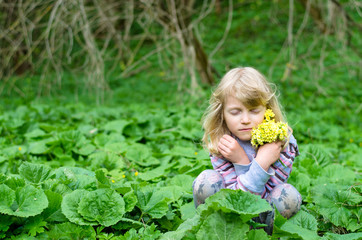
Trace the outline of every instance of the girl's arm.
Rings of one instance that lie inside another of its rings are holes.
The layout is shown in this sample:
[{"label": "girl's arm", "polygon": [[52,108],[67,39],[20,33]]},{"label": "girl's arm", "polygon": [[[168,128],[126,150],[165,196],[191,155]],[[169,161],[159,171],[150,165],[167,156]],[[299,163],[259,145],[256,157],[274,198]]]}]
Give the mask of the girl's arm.
[{"label": "girl's arm", "polygon": [[230,189],[241,189],[244,191],[248,191],[260,195],[265,192],[265,185],[271,177],[273,182],[285,182],[289,176],[292,166],[294,159],[299,153],[297,145],[295,138],[292,135],[289,141],[290,141],[287,147],[280,154],[280,159],[285,166],[278,162],[277,162],[266,171],[254,158],[250,164],[243,165],[230,162],[221,157],[211,156],[211,160],[214,170],[218,171],[221,174],[225,181],[226,187]]},{"label": "girl's arm", "polygon": [[290,138],[289,137],[289,142],[287,146],[281,153],[279,158],[282,163],[278,162],[280,161],[275,162],[272,166],[273,169],[275,169],[275,174],[274,178],[282,182],[286,182],[292,170],[292,166],[295,158],[299,155],[299,151],[298,146],[296,140],[292,134]]},{"label": "girl's arm", "polygon": [[293,164],[295,157],[299,155],[299,152],[296,140],[292,135],[286,148],[281,152],[278,159],[280,159],[282,163],[278,161],[271,165],[266,172],[263,167],[259,165],[255,158],[253,161],[250,170],[243,175],[238,176],[238,180],[248,189],[254,189],[254,192],[262,195],[262,198],[269,189],[269,191],[277,185],[286,182],[291,172]]}]

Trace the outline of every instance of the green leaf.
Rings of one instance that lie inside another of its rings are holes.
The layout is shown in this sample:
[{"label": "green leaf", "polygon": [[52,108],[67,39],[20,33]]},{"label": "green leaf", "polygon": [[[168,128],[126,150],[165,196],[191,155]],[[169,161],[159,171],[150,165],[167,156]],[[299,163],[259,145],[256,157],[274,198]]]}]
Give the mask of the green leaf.
[{"label": "green leaf", "polygon": [[135,192],[137,196],[138,201],[137,206],[141,209],[143,213],[149,214],[152,218],[159,218],[163,217],[167,213],[169,209],[168,207],[168,203],[169,199],[166,196],[162,195],[166,192],[160,190],[156,188],[146,187],[141,188],[135,187]]},{"label": "green leaf", "polygon": [[184,147],[176,145],[171,151],[171,154],[174,156],[178,156],[192,158],[196,158],[195,151],[193,148],[188,147]]},{"label": "green leaf", "polygon": [[58,178],[62,183],[67,184],[68,187],[75,190],[76,189],[84,189],[91,190],[96,189],[97,183],[94,172],[82,168],[74,167],[63,167],[59,168],[54,171],[57,180]]},{"label": "green leaf", "polygon": [[122,217],[125,212],[125,203],[122,197],[113,190],[109,189],[100,189],[90,192],[82,198],[79,204],[78,212],[86,219],[89,221],[98,221],[101,225],[106,226],[110,226],[116,224]]},{"label": "green leaf", "polygon": [[127,150],[125,157],[136,164],[147,167],[148,166],[157,165],[161,162],[153,157],[152,158],[152,153],[149,147],[145,145],[141,144],[132,144]]},{"label": "green leaf", "polygon": [[6,185],[5,184],[1,184],[0,187],[0,212],[4,213],[3,212],[2,208],[3,210],[4,206],[6,208],[9,206],[11,206],[15,199],[15,191],[11,189]]},{"label": "green leaf", "polygon": [[[310,177],[306,174],[302,173],[297,169],[293,169],[293,171],[288,180],[288,184],[289,183],[295,187],[301,194],[304,198],[306,198],[308,195],[310,191],[311,181]],[[307,199],[303,199],[305,200]]]},{"label": "green leaf", "polygon": [[1,233],[3,232],[7,232],[10,226],[13,222],[15,219],[14,220],[11,216],[0,214],[0,240],[1,238]]},{"label": "green leaf", "polygon": [[24,135],[25,137],[29,139],[33,139],[41,137],[45,135],[46,135],[46,133],[40,129],[39,128],[32,130],[32,131],[25,134]]},{"label": "green leaf", "polygon": [[203,239],[207,240],[212,239],[223,239],[227,240],[228,239],[232,240],[237,239],[243,239],[246,237],[246,233],[249,229],[249,226],[239,219],[235,215],[231,217],[225,213],[218,211],[208,216],[204,221],[196,235],[198,239],[202,240]]},{"label": "green leaf", "polygon": [[199,225],[200,220],[200,216],[198,215],[196,215],[192,218],[188,219],[180,225],[176,231],[170,231],[164,234],[160,239],[161,240],[178,240],[185,239],[186,234],[191,232],[193,229],[194,228]]},{"label": "green leaf", "polygon": [[107,178],[103,169],[98,169],[95,173],[97,181],[98,181],[98,188],[110,188],[111,186],[109,178]]},{"label": "green leaf", "polygon": [[87,195],[88,191],[82,189],[78,189],[69,194],[65,195],[61,204],[62,212],[68,219],[70,221],[77,224],[82,225],[96,225],[99,224],[95,221],[89,221],[83,218],[83,217],[78,211],[79,205],[82,198]]},{"label": "green leaf", "polygon": [[260,198],[260,196],[254,195],[248,192],[245,192],[241,190],[223,189],[206,199],[206,205],[207,209],[220,210],[226,213],[233,213],[240,214],[241,219],[245,222],[256,216],[260,213],[272,210],[271,206],[269,204],[266,200]]},{"label": "green leaf", "polygon": [[101,151],[99,152],[95,152],[88,156],[88,158],[91,163],[91,169],[95,170],[100,168],[104,168],[110,171],[114,169],[116,169],[123,168],[125,164],[124,163],[123,159],[118,155],[112,152],[107,152]]},{"label": "green leaf", "polygon": [[35,237],[38,233],[40,233],[44,232],[44,228],[47,224],[47,222],[43,221],[44,220],[40,217],[34,217],[27,221],[27,222],[24,227],[24,229],[28,231],[28,235]]},{"label": "green leaf", "polygon": [[362,196],[354,192],[349,189],[345,189],[337,185],[331,184],[326,184],[322,185],[318,185],[312,188],[312,198],[316,205],[316,211],[326,218],[330,220],[334,225],[348,228],[350,223],[353,216],[350,209],[354,207],[357,208],[362,200]]},{"label": "green leaf", "polygon": [[308,213],[304,211],[299,211],[298,213],[289,220],[284,223],[281,227],[281,230],[297,235],[303,239],[308,240],[318,239],[320,238],[317,233],[317,222],[315,218],[311,215]]},{"label": "green leaf", "polygon": [[58,224],[54,225],[48,233],[49,239],[96,239],[96,233],[93,227],[89,226],[79,226],[75,224],[68,222],[66,223]]},{"label": "green leaf", "polygon": [[332,164],[334,165],[325,166],[321,172],[321,177],[317,178],[316,181],[317,183],[324,182],[331,182],[345,184],[349,185],[353,184],[356,178],[356,174],[351,170],[345,167],[338,164]]},{"label": "green leaf", "polygon": [[123,196],[123,198],[125,202],[125,212],[129,212],[133,210],[137,203],[138,202],[137,197],[134,192],[133,190],[128,192]]},{"label": "green leaf", "polygon": [[30,185],[27,185],[21,188],[16,189],[15,191],[3,184],[0,184],[0,212],[6,214],[14,216],[23,217],[28,217],[37,215],[41,213],[48,205],[48,201],[46,196],[42,190],[34,187]]},{"label": "green leaf", "polygon": [[113,131],[117,132],[121,134],[123,133],[123,129],[131,122],[124,120],[120,119],[122,120],[117,120],[111,121],[104,125],[103,129],[107,131]]},{"label": "green leaf", "polygon": [[331,163],[332,159],[332,155],[323,145],[311,144],[306,144],[308,145],[303,145],[302,151],[301,152],[310,158],[316,161],[319,166],[323,167],[327,166]]},{"label": "green leaf", "polygon": [[138,228],[144,227],[143,223],[138,221],[133,220],[128,218],[121,218],[119,222],[115,225],[111,227],[118,230],[136,229],[140,229]]},{"label": "green leaf", "polygon": [[94,152],[96,149],[97,148],[93,145],[89,143],[87,144],[82,144],[81,147],[77,148],[73,148],[73,152],[78,154],[80,155],[87,156]]},{"label": "green leaf", "polygon": [[45,165],[41,164],[37,164],[26,162],[25,162],[20,166],[19,171],[20,176],[21,176],[28,181],[36,184],[41,183],[48,179],[51,175],[51,168]]},{"label": "green leaf", "polygon": [[21,179],[20,176],[16,175],[17,176],[12,176],[8,178],[5,182],[6,185],[12,189],[15,190],[20,187],[24,187],[25,185],[25,181],[22,177]]},{"label": "green leaf", "polygon": [[362,232],[354,233],[345,234],[341,235],[328,232],[323,236],[327,239],[330,240],[358,240],[362,239]]},{"label": "green leaf", "polygon": [[195,206],[193,202],[189,202],[191,203],[184,204],[180,207],[181,217],[184,220],[186,220],[195,216],[196,212]]},{"label": "green leaf", "polygon": [[61,205],[63,198],[61,194],[55,192],[49,191],[51,190],[46,190],[45,193],[49,202],[48,208],[45,209],[42,214],[43,218],[48,222],[64,222],[67,220],[63,213],[61,211]]},{"label": "green leaf", "polygon": [[202,135],[202,128],[200,122],[191,117],[187,117],[181,119],[178,124],[179,132],[183,137],[191,139],[201,139]]},{"label": "green leaf", "polygon": [[268,235],[267,234],[264,230],[260,229],[254,229],[250,231],[249,231],[247,235],[247,239],[254,240],[264,240],[269,239]]},{"label": "green leaf", "polygon": [[29,143],[29,147],[28,149],[29,153],[34,154],[46,154],[51,149],[46,145],[49,141],[50,140],[46,139],[44,140],[43,140],[32,142]]},{"label": "green leaf", "polygon": [[182,188],[183,190],[184,191],[192,194],[192,185],[195,178],[190,176],[191,175],[179,174],[172,178],[167,181],[169,186],[178,186]]},{"label": "green leaf", "polygon": [[141,172],[138,176],[141,180],[146,181],[148,181],[161,177],[165,175],[165,171],[169,166],[167,165],[165,166],[161,166],[153,169],[149,171],[143,172]]},{"label": "green leaf", "polygon": [[157,239],[162,235],[160,231],[156,229],[156,227],[154,223],[152,223],[152,225],[145,228],[140,228],[138,232],[138,238],[136,239],[145,240],[152,240]]}]

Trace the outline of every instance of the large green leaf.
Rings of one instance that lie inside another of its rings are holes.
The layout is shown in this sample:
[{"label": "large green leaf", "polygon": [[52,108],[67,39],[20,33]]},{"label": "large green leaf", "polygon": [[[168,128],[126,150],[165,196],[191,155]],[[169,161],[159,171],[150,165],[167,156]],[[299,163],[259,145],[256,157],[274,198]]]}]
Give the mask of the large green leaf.
[{"label": "large green leaf", "polygon": [[190,176],[191,175],[180,174],[178,175],[177,175],[167,181],[170,187],[171,186],[177,186],[182,187],[183,191],[190,193],[192,193],[192,185],[195,178]]},{"label": "large green leaf", "polygon": [[34,183],[39,183],[43,182],[49,178],[52,174],[51,172],[51,168],[45,165],[41,164],[37,164],[25,162],[20,166],[19,171],[20,176],[21,176],[28,181]]},{"label": "large green leaf", "polygon": [[125,157],[136,164],[147,167],[148,166],[157,165],[161,162],[153,157],[152,158],[152,153],[151,149],[147,146],[142,144],[133,144],[127,149]]},{"label": "large green leaf", "polygon": [[362,200],[362,196],[354,192],[350,189],[347,189],[338,185],[332,184],[325,184],[323,185],[318,185],[312,188],[312,198],[316,205],[316,210],[322,215],[326,218],[330,220],[334,225],[349,228],[349,224],[353,224],[353,214],[350,208],[357,208]]},{"label": "large green leaf", "polygon": [[98,152],[92,153],[88,158],[91,163],[91,169],[92,169],[96,170],[100,168],[104,168],[110,171],[114,169],[116,169],[123,168],[125,164],[124,163],[123,159],[117,154],[113,152],[110,152],[100,151]]},{"label": "large green leaf", "polygon": [[130,122],[122,119],[121,120],[117,120],[111,121],[107,123],[103,126],[103,129],[107,131],[115,131],[121,134],[122,134],[123,130]]},{"label": "large green leaf", "polygon": [[145,187],[143,188],[136,188],[135,191],[138,201],[137,206],[141,209],[143,213],[149,214],[152,218],[159,218],[163,217],[167,213],[169,209],[168,207],[168,203],[172,194],[171,192],[171,194],[165,190],[161,190],[157,188]]},{"label": "large green leaf", "polygon": [[56,178],[60,180],[61,182],[65,184],[70,188],[75,190],[76,189],[83,189],[92,190],[96,189],[97,185],[97,181],[94,172],[82,168],[74,167],[63,167],[59,168],[54,171]]},{"label": "large green leaf", "polygon": [[137,197],[134,192],[133,190],[128,192],[123,196],[125,203],[125,212],[129,212],[133,210],[137,203],[138,202]]},{"label": "large green leaf", "polygon": [[200,228],[196,235],[198,239],[202,240],[203,239],[207,240],[212,239],[217,239],[224,240],[231,239],[229,240],[238,239],[245,239],[247,233],[249,229],[249,225],[243,222],[237,215],[231,216],[225,213],[217,211],[206,218]]},{"label": "large green leaf", "polygon": [[263,212],[272,210],[270,204],[265,200],[260,198],[260,196],[254,195],[248,192],[245,192],[241,190],[223,189],[206,199],[206,204],[208,208],[206,209],[220,210],[226,213],[235,213],[240,214],[241,219],[245,222],[254,217]]},{"label": "large green leaf", "polygon": [[61,211],[61,205],[63,198],[61,194],[55,192],[49,191],[51,190],[46,190],[45,193],[49,202],[49,204],[47,208],[43,211],[42,215],[45,221],[46,220],[48,222],[64,222],[67,220],[63,213]]},{"label": "large green leaf", "polygon": [[320,238],[317,233],[317,222],[315,218],[311,215],[308,213],[304,211],[300,211],[294,216],[289,220],[284,223],[281,227],[281,230],[294,234],[302,238],[302,239],[309,240],[318,239]]},{"label": "large green leaf", "polygon": [[99,222],[102,226],[110,226],[116,224],[122,217],[125,212],[125,203],[122,197],[113,190],[109,189],[98,189],[87,194],[82,198],[79,204],[78,212],[86,219],[89,221],[95,221]]},{"label": "large green leaf", "polygon": [[88,191],[82,189],[78,189],[69,194],[65,195],[61,204],[62,212],[68,219],[70,221],[79,225],[95,225],[99,224],[95,221],[89,221],[83,218],[83,216],[78,212],[79,204],[82,198],[88,194]]},{"label": "large green leaf", "polygon": [[356,178],[356,174],[351,170],[339,164],[332,164],[334,165],[325,166],[321,172],[321,176],[316,179],[315,181],[316,183],[327,182],[331,182],[350,185],[354,183]]},{"label": "large green leaf", "polygon": [[17,189],[14,191],[2,183],[0,186],[0,212],[6,214],[14,216],[23,217],[28,217],[37,215],[41,213],[48,205],[48,200],[42,189],[38,189],[31,185],[27,185],[23,187]]},{"label": "large green leaf", "polygon": [[154,179],[159,178],[165,175],[165,171],[168,167],[168,165],[164,166],[160,166],[151,170],[143,172],[140,173],[138,177],[144,181],[149,181]]},{"label": "large green leaf", "polygon": [[46,140],[41,140],[29,143],[29,147],[28,149],[29,153],[34,154],[45,154],[49,152],[50,150],[50,149],[47,145],[48,141],[49,142],[51,141],[48,139],[44,139]]},{"label": "large green leaf", "polygon": [[87,142],[83,142],[85,143],[79,144],[81,146],[78,146],[72,149],[73,152],[78,154],[81,155],[87,156],[94,152],[96,149],[96,147],[92,144]]},{"label": "large green leaf", "polygon": [[24,187],[26,185],[25,180],[18,175],[13,175],[15,176],[8,177],[5,182],[6,185],[12,189],[15,190],[20,187]]},{"label": "large green leaf", "polygon": [[6,208],[9,206],[11,206],[15,199],[15,191],[11,189],[6,185],[5,184],[1,184],[0,187],[0,210],[2,213],[2,209],[5,207]]}]

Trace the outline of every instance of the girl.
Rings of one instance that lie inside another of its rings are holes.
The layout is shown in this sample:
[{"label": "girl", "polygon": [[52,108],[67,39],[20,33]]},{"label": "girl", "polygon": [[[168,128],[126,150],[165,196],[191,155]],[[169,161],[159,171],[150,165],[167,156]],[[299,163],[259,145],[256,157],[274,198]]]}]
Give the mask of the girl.
[{"label": "girl", "polygon": [[[272,85],[266,81],[265,77],[256,70],[250,67],[232,69],[224,76],[210,99],[210,105],[205,114],[203,123],[204,133],[203,142],[210,152],[211,162],[214,170],[205,170],[196,178],[193,184],[193,191],[195,207],[204,202],[206,198],[223,188],[238,189],[259,195],[275,206],[283,216],[289,218],[299,211],[301,203],[301,194],[291,185],[286,183],[292,168],[293,160],[299,153],[296,140],[291,134],[285,142],[278,141],[262,145],[256,151],[251,144],[251,132],[253,127],[257,127],[263,121],[265,111],[270,108],[275,114],[275,122],[285,121],[277,99],[276,92],[272,90]],[[274,216],[274,211],[262,214],[255,221],[267,223],[266,231],[271,234]],[[283,164],[278,161],[280,159]]]}]

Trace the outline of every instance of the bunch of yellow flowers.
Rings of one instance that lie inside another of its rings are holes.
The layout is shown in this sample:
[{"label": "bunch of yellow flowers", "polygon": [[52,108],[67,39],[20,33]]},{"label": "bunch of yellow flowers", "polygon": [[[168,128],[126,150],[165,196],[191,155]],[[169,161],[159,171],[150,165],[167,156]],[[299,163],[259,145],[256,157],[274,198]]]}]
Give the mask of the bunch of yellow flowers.
[{"label": "bunch of yellow flowers", "polygon": [[276,123],[274,119],[275,115],[271,109],[267,109],[265,113],[263,123],[259,124],[257,128],[253,128],[252,133],[251,144],[256,148],[266,143],[270,143],[278,140],[282,140],[286,139],[288,132],[288,124],[286,123],[278,122]]}]

